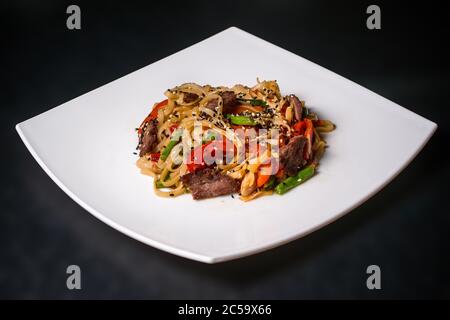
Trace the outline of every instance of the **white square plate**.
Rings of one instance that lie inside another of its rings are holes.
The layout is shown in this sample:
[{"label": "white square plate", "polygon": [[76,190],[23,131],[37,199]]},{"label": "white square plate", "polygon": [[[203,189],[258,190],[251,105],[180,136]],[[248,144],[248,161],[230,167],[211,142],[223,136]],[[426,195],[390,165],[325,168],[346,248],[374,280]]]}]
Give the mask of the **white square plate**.
[{"label": "white square plate", "polygon": [[[331,222],[362,203],[377,192],[400,172],[422,148],[436,129],[436,124],[322,67],[236,28],[232,27],[201,42],[17,125],[17,130],[28,149],[47,174],[74,200],[92,214],[107,224],[129,236],[159,249],[188,258],[208,263],[224,261],[256,253],[298,238]],[[257,76],[261,79],[277,79],[283,94],[295,93],[324,119],[331,119],[338,128],[326,138],[329,146],[316,176],[306,183],[283,196],[268,196],[246,203],[228,196],[195,202],[189,194],[174,198],[159,198],[152,193],[152,178],[140,174],[135,164],[137,157],[133,154],[137,141],[135,130],[155,102],[164,99],[163,93],[166,89],[185,82],[216,85],[254,84]]]}]

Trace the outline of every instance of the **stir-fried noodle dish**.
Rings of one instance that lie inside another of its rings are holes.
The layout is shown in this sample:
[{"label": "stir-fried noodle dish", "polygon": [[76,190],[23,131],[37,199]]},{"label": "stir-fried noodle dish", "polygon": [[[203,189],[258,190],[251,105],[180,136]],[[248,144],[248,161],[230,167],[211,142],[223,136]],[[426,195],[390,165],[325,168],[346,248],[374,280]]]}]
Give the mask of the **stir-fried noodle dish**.
[{"label": "stir-fried noodle dish", "polygon": [[314,175],[327,145],[322,135],[335,129],[335,125],[330,121],[321,119],[295,95],[282,96],[277,81],[259,81],[252,87],[238,84],[230,88],[186,83],[168,90],[164,93],[167,98],[159,103],[155,103],[150,113],[137,129],[139,157],[137,164],[142,173],[154,177],[153,183],[155,194],[164,197],[174,197],[190,192],[195,200],[238,193],[241,200],[248,201],[264,195],[276,193],[281,195],[299,185]]}]

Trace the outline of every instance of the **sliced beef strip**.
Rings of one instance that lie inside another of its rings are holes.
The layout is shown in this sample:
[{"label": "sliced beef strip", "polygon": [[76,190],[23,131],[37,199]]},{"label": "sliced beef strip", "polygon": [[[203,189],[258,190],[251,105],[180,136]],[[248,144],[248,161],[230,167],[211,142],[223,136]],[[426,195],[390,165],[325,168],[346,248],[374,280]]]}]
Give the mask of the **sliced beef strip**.
[{"label": "sliced beef strip", "polygon": [[144,128],[143,132],[142,132],[140,148],[140,154],[139,154],[141,157],[148,153],[152,152],[152,151],[155,147],[157,144],[157,123],[158,123],[156,119],[149,121]]},{"label": "sliced beef strip", "polygon": [[191,93],[184,93],[183,101],[186,103],[190,103],[198,99],[199,96],[197,94]]},{"label": "sliced beef strip", "polygon": [[223,106],[222,113],[225,114],[231,113],[233,112],[233,108],[239,104],[236,98],[236,96],[234,92],[232,91],[225,91],[219,94],[222,98],[223,102]]},{"label": "sliced beef strip", "polygon": [[[233,112],[233,108],[239,104],[233,91],[225,91],[219,94],[222,98],[223,102],[223,106],[222,113],[225,114],[231,113]],[[215,111],[218,106],[218,99],[212,99],[207,103],[205,107]]]},{"label": "sliced beef strip", "polygon": [[280,165],[284,168],[285,172],[288,176],[293,176],[297,174],[299,168],[303,163],[304,160],[303,155],[304,149],[307,139],[303,136],[295,136],[289,140],[288,144],[280,148]]},{"label": "sliced beef strip", "polygon": [[181,177],[182,182],[190,189],[193,199],[197,200],[235,193],[239,191],[240,187],[240,182],[211,168],[207,168],[196,172],[187,174]]},{"label": "sliced beef strip", "polygon": [[216,109],[218,105],[218,99],[213,99],[209,101],[208,102],[205,106],[207,108],[213,111],[217,111]]}]

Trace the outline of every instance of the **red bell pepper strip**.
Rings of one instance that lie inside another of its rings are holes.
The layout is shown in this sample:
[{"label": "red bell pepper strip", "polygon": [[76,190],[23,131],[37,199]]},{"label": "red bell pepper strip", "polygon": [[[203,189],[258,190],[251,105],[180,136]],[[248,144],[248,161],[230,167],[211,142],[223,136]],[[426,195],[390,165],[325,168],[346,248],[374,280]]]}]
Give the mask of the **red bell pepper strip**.
[{"label": "red bell pepper strip", "polygon": [[171,125],[169,128],[170,133],[172,133],[177,129],[179,125],[177,124],[173,124],[175,125]]},{"label": "red bell pepper strip", "polygon": [[140,126],[138,130],[138,134],[141,134],[144,126],[146,123],[152,120],[157,118],[158,114],[158,111],[164,107],[168,104],[168,99],[167,99],[160,102],[153,108],[151,112],[144,120]]},{"label": "red bell pepper strip", "polygon": [[306,129],[304,134],[308,141],[307,147],[304,155],[305,159],[309,159],[312,153],[312,145],[313,141],[314,127],[312,122],[310,119],[306,119],[304,120],[306,123]]},{"label": "red bell pepper strip", "polygon": [[306,118],[302,121],[300,121],[294,124],[293,129],[293,133],[295,136],[298,135],[304,135],[307,139],[308,141],[306,149],[305,147],[304,157],[305,159],[309,159],[312,151],[312,147],[314,131],[314,127],[313,122],[309,119]]},{"label": "red bell pepper strip", "polygon": [[293,126],[294,135],[300,135],[304,134],[306,127],[306,118],[305,120],[296,122]]},{"label": "red bell pepper strip", "polygon": [[148,158],[151,161],[155,162],[159,161],[160,155],[160,153],[158,152],[156,153],[151,153]]},{"label": "red bell pepper strip", "polygon": [[312,141],[314,131],[313,133],[313,131],[314,127],[312,121],[309,119],[305,119],[306,125],[305,133],[306,138],[310,140],[311,143]]},{"label": "red bell pepper strip", "polygon": [[269,175],[263,174],[264,168],[270,168],[271,164],[272,163],[266,163],[268,164],[263,164],[258,168],[257,179],[257,187],[260,188],[266,184],[269,180],[271,176],[269,173]]},{"label": "red bell pepper strip", "polygon": [[[204,144],[198,147],[191,151],[190,157],[187,164],[187,168],[189,172],[193,172],[204,169],[206,167],[206,163],[204,162],[203,155],[205,148],[213,142],[213,141]],[[197,158],[199,151],[202,153],[200,155],[201,159]]]},{"label": "red bell pepper strip", "polygon": [[235,152],[235,147],[230,140],[227,144],[226,139],[219,139],[215,140],[203,144],[203,145],[199,146],[192,151],[187,164],[187,168],[189,172],[193,172],[204,169],[207,165],[204,160],[204,152],[207,147],[211,146],[214,148],[211,152],[211,156],[215,157],[215,152],[221,152],[225,156],[227,151],[232,151],[225,148],[231,145],[233,149],[233,152]]}]

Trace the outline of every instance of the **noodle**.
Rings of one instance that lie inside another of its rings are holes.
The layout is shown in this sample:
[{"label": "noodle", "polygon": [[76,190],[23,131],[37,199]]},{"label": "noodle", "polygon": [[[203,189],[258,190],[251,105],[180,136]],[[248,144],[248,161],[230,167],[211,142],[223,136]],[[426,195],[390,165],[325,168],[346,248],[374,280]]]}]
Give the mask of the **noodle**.
[{"label": "noodle", "polygon": [[[242,190],[245,186],[241,184],[241,200],[247,201],[273,193],[273,189],[268,189],[268,183],[262,175],[261,168],[272,159],[279,157],[278,149],[271,149],[282,137],[287,140],[297,135],[304,135],[307,142],[305,164],[317,165],[326,148],[326,143],[319,134],[334,130],[334,124],[327,120],[319,120],[316,114],[309,111],[301,100],[303,114],[300,120],[297,107],[290,96],[282,97],[277,81],[261,81],[257,78],[257,84],[253,88],[238,84],[231,88],[206,85],[202,86],[194,83],[186,83],[168,90],[164,93],[168,100],[154,105],[152,112],[139,128],[139,149],[147,142],[145,135],[148,131],[150,121],[156,121],[155,137],[150,152],[144,152],[136,162],[142,173],[154,177],[154,193],[162,197],[174,197],[189,191],[180,178],[196,169],[196,162],[192,165],[189,161],[196,159],[195,150],[201,148],[207,150],[209,145],[213,146],[211,154],[216,164],[201,164],[215,168],[219,173],[241,182],[248,175],[252,175],[252,179],[246,179],[252,184],[251,189]],[[263,136],[262,132],[267,132],[278,129],[279,136]],[[238,104],[230,111],[229,99],[230,93]],[[283,177],[282,171],[271,173],[279,182]],[[223,144],[225,155],[219,154],[216,148]],[[243,136],[239,136],[233,129],[242,129]],[[258,147],[252,151],[248,147],[253,144]],[[202,155],[201,161],[206,162],[206,155]],[[304,126],[309,124],[312,128],[305,130]],[[266,184],[255,186],[261,181]],[[254,136],[250,135],[253,129]]]}]

